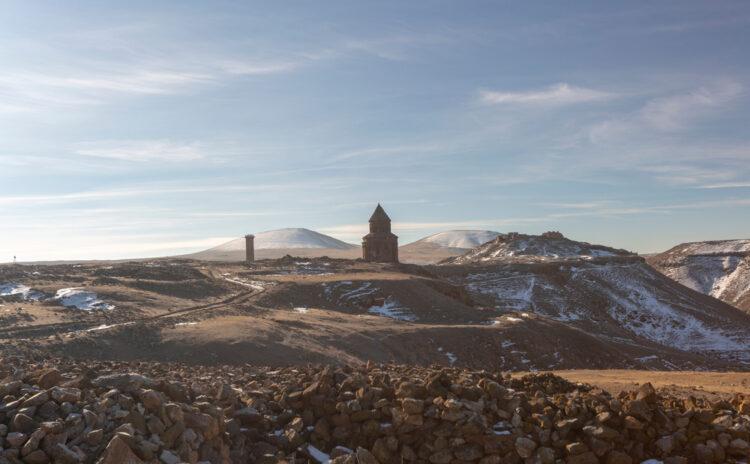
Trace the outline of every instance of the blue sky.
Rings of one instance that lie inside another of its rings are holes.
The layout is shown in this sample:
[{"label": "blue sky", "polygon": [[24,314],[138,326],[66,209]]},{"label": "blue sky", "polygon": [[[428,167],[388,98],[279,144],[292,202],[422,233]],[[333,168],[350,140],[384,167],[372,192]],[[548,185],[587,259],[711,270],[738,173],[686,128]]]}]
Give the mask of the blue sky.
[{"label": "blue sky", "polygon": [[356,243],[376,202],[381,202],[393,219],[402,244],[447,228],[477,228],[534,233],[560,229],[567,237],[645,252],[660,251],[683,241],[750,237],[750,5],[746,2],[619,2],[379,1],[375,2],[5,1],[0,18],[0,262],[17,255],[24,260],[154,256],[199,250],[246,233],[285,227],[307,227]]}]

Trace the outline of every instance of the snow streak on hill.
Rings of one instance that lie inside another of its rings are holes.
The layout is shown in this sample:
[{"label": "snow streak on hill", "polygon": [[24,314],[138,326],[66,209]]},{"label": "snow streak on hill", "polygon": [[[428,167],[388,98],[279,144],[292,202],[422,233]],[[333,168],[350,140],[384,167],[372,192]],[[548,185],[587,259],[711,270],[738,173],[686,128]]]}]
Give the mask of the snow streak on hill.
[{"label": "snow streak on hill", "polygon": [[669,277],[699,292],[710,295],[744,310],[750,311],[750,240],[728,240],[724,241],[697,242],[681,244],[663,253],[648,258],[650,264]]},{"label": "snow streak on hill", "polygon": [[[286,228],[282,229],[256,233],[254,242],[256,250],[263,249],[286,249],[305,248],[336,249],[345,250],[356,248],[356,246],[317,232],[303,228]],[[209,251],[245,251],[245,239],[243,237],[231,241],[213,248]]]},{"label": "snow streak on hill", "polygon": [[498,232],[486,230],[451,230],[434,234],[421,239],[413,243],[429,243],[448,248],[454,248],[471,249],[483,244],[494,239],[501,234]]}]

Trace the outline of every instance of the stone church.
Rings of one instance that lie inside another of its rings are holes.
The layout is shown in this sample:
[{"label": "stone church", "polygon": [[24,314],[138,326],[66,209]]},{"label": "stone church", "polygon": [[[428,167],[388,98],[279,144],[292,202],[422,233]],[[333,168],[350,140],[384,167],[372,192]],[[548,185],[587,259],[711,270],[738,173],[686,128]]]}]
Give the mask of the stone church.
[{"label": "stone church", "polygon": [[398,263],[398,237],[391,232],[391,220],[379,203],[369,220],[370,233],[363,237],[362,247],[363,251],[363,260],[371,262],[383,262]]}]

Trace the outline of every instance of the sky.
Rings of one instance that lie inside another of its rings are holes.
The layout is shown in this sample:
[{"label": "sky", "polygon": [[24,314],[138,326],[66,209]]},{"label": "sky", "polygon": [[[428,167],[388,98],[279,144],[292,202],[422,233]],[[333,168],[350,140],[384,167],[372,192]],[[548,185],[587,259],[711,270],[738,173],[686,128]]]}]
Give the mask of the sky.
[{"label": "sky", "polygon": [[682,242],[750,237],[750,2],[662,1],[658,2],[346,1],[3,1],[0,10],[0,261],[128,258],[180,254],[204,249],[245,234],[286,227],[307,227],[358,244],[376,202],[384,204],[402,244],[447,229],[485,229],[531,233],[558,230],[571,238],[645,253],[662,251]]}]

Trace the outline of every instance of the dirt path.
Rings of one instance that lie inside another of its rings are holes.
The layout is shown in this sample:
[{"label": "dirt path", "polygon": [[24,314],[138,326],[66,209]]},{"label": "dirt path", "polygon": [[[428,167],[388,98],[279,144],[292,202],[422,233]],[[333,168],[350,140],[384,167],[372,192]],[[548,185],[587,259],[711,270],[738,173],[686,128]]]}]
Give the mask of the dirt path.
[{"label": "dirt path", "polygon": [[[561,370],[554,373],[571,381],[587,383],[597,386],[614,394],[624,391],[629,391],[646,382],[650,382],[658,389],[675,394],[691,394],[717,398],[731,397],[734,393],[750,394],[750,373],[740,372],[651,371],[630,370]],[[518,373],[514,376],[520,376],[527,373]]]},{"label": "dirt path", "polygon": [[32,326],[28,327],[8,328],[0,330],[0,339],[28,340],[36,338],[45,338],[51,335],[63,336],[70,333],[80,333],[95,330],[105,330],[142,323],[147,323],[202,311],[216,310],[231,304],[251,298],[263,292],[263,288],[251,287],[247,290],[242,291],[217,302],[193,306],[153,316],[144,317],[131,321],[109,324],[103,324],[99,322],[65,322]]}]

